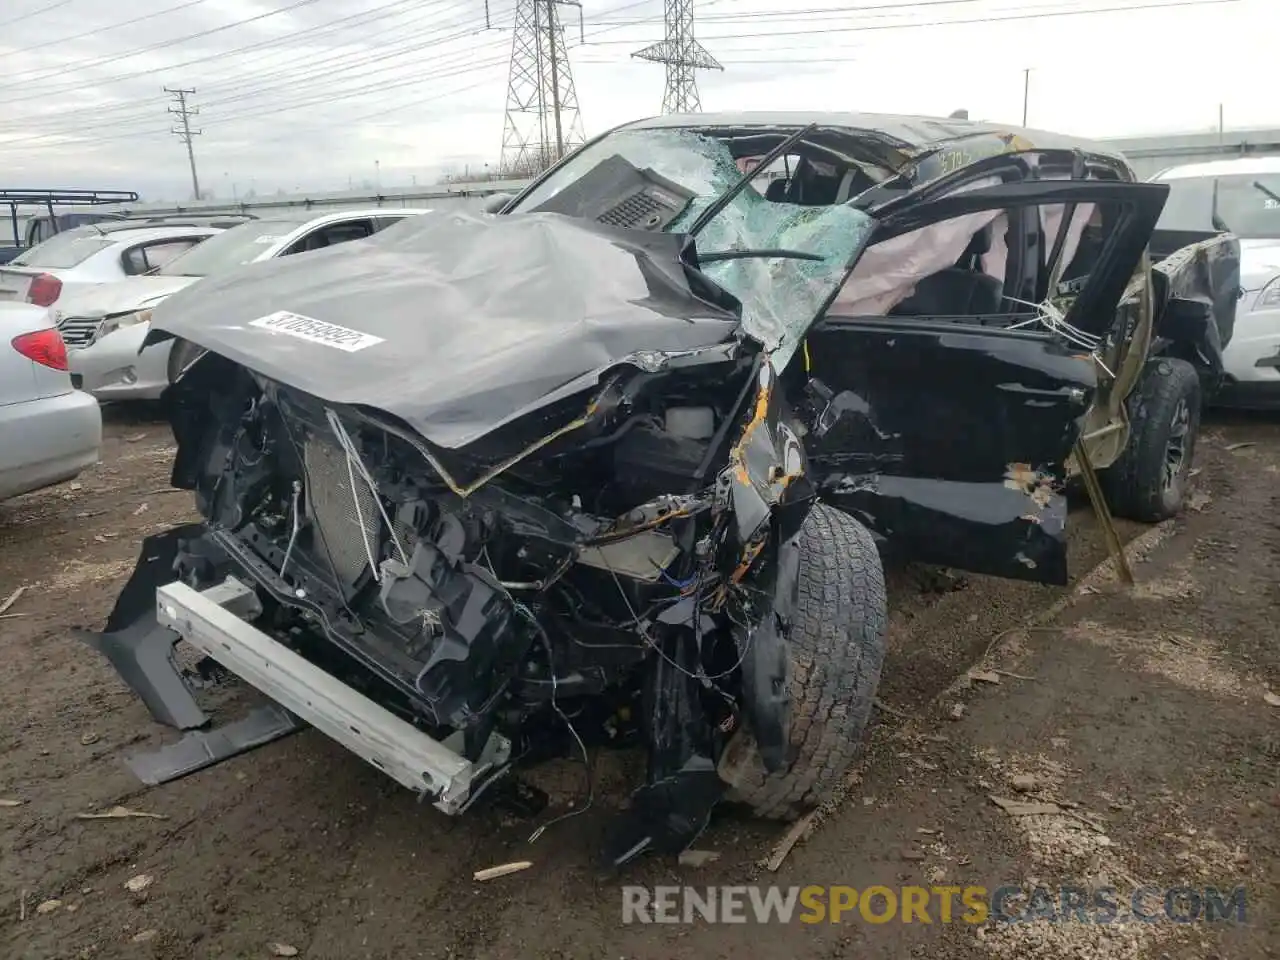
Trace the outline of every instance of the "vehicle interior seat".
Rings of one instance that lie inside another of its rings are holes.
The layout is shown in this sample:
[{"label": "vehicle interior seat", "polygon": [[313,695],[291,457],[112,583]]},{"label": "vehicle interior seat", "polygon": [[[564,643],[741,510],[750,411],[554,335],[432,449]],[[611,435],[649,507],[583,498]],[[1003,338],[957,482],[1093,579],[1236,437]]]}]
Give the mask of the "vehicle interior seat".
[{"label": "vehicle interior seat", "polygon": [[803,157],[798,163],[794,173],[787,183],[787,191],[786,202],[808,206],[828,206],[835,204],[840,184],[840,179],[825,175],[812,163]]},{"label": "vehicle interior seat", "polygon": [[889,316],[981,316],[1001,313],[1003,304],[1003,282],[981,271],[981,256],[990,250],[990,226],[977,232],[956,265],[937,272],[920,280],[911,295],[900,302],[889,312]]}]

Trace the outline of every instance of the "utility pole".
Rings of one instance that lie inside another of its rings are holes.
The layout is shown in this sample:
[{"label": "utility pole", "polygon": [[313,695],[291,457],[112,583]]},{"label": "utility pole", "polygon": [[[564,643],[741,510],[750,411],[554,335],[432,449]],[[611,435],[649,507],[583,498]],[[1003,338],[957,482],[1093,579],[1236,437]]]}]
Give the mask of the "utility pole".
[{"label": "utility pole", "polygon": [[662,108],[662,114],[701,112],[701,105],[694,70],[699,69],[723,70],[723,66],[694,38],[693,0],[666,0],[664,13],[665,39],[632,54],[636,58],[666,64],[666,78]]},{"label": "utility pole", "polygon": [[551,0],[545,3],[548,18],[547,31],[549,50],[551,92],[555,132],[556,160],[564,156],[564,140],[561,120],[558,75],[558,55],[556,41],[559,28],[557,9],[557,3]]},{"label": "utility pole", "polygon": [[1027,124],[1028,116],[1029,90],[1029,81],[1031,68],[1024,68],[1024,94],[1023,103],[1022,126],[1025,128]]},{"label": "utility pole", "polygon": [[502,146],[501,166],[504,174],[521,177],[534,175],[556,162],[585,139],[570,62],[567,57],[563,26],[558,15],[558,6],[565,5],[578,7],[581,27],[581,0],[517,0],[516,6]]},{"label": "utility pole", "polygon": [[171,132],[179,137],[186,145],[189,161],[195,200],[200,200],[201,196],[194,155],[192,137],[203,134],[202,130],[192,130],[190,126],[190,117],[199,114],[198,108],[188,106],[186,97],[196,93],[196,89],[172,89],[164,86],[164,91],[174,97],[177,105],[169,107],[167,111],[181,118],[182,128],[173,128]]}]

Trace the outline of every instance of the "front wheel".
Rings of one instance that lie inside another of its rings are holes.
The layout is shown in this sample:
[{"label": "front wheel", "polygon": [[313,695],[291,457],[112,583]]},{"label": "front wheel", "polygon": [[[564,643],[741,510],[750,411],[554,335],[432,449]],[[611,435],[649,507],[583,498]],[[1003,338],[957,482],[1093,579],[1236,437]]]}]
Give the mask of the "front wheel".
[{"label": "front wheel", "polygon": [[1176,515],[1182,507],[1187,491],[1200,421],[1202,398],[1200,380],[1194,367],[1183,359],[1162,358],[1149,362],[1128,404],[1131,432],[1128,445],[1119,459],[1100,476],[1112,512],[1119,516],[1142,522],[1158,522]]},{"label": "front wheel", "polygon": [[811,510],[800,533],[799,598],[789,636],[791,713],[790,760],[786,768],[770,774],[764,769],[753,739],[744,727],[733,736],[719,765],[720,775],[731,785],[727,799],[748,804],[758,816],[789,820],[830,798],[851,767],[869,720],[884,659],[887,618],[886,592],[878,550],[870,533],[852,517],[821,503]]}]

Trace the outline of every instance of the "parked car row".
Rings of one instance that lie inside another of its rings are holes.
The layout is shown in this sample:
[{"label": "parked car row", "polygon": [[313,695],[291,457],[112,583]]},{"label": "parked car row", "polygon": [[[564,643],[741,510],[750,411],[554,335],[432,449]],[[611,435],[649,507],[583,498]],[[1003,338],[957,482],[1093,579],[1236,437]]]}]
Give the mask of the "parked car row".
[{"label": "parked car row", "polygon": [[144,348],[151,310],[170,294],[243,265],[323,248],[371,235],[404,218],[427,212],[421,209],[371,210],[277,215],[263,220],[242,216],[91,223],[60,232],[31,247],[0,268],[0,500],[71,479],[97,459],[102,431],[98,401],[156,399],[191,358],[192,345],[172,340]]},{"label": "parked car row", "polygon": [[147,400],[158,398],[189,358],[189,347],[171,340],[141,349],[149,329],[150,311],[171,294],[209,277],[219,276],[244,265],[318,249],[369,236],[407,217],[427,212],[421,209],[347,211],[318,215],[306,212],[250,221],[221,232],[144,274],[80,290],[59,303],[60,327],[71,352],[71,368],[77,384],[102,400]]}]

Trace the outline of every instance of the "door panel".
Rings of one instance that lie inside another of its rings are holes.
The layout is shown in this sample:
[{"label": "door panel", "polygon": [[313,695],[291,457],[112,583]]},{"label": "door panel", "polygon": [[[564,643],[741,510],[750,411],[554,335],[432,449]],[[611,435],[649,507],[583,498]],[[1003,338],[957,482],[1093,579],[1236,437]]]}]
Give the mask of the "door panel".
[{"label": "door panel", "polygon": [[[1045,251],[1056,245],[1044,232],[1044,207],[1077,210],[1092,203],[1116,212],[1104,240],[1087,254],[1087,278],[1065,316],[1074,327],[1097,335],[1113,326],[1118,302],[1143,254],[1168,192],[1121,181],[1031,179],[949,193],[974,177],[972,169],[937,181],[878,208],[870,249],[919,231],[921,237],[873,273],[876,282],[899,281],[910,297],[898,301],[891,316],[841,316],[841,290],[833,296],[828,313],[807,335],[809,373],[822,414],[806,441],[812,470],[826,499],[857,515],[893,549],[913,559],[1001,577],[1058,584],[1067,583],[1065,469],[1097,387],[1095,363],[1087,351],[1036,324],[1033,304],[1012,302],[1009,284],[1036,292],[1047,284]],[[996,210],[1008,225],[1002,285],[987,262],[990,238],[975,234],[953,267],[926,259],[930,227]]]},{"label": "door panel", "polygon": [[1047,336],[936,322],[835,317],[816,326],[809,335],[810,373],[834,392],[824,426],[806,440],[811,468],[825,499],[855,515],[899,552],[916,560],[1004,577],[1060,584],[1067,581],[1063,468],[1096,385],[1092,361]]}]

